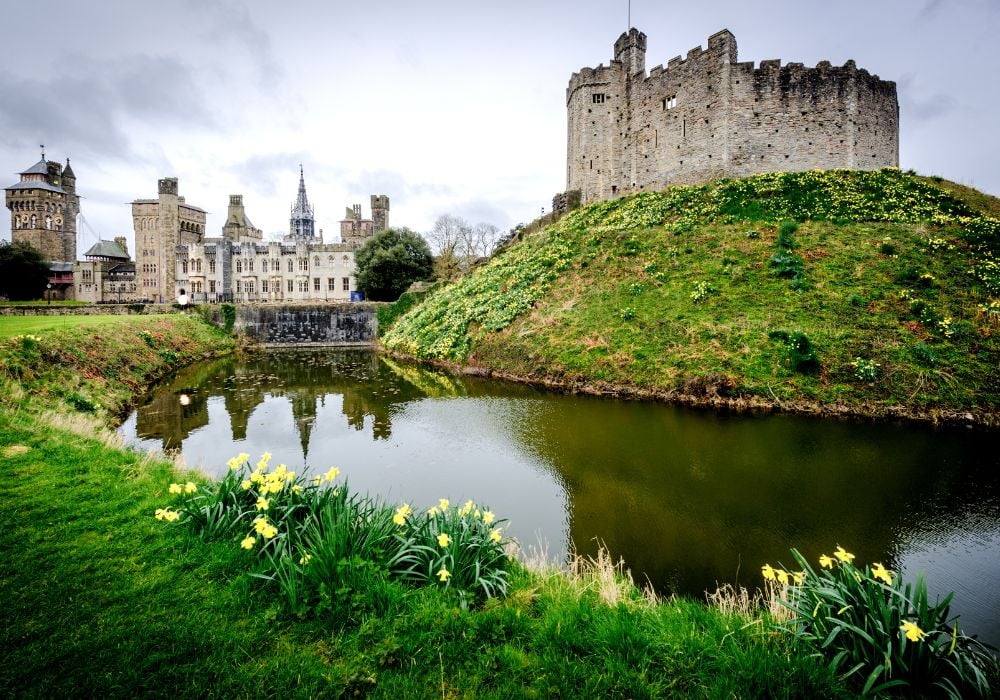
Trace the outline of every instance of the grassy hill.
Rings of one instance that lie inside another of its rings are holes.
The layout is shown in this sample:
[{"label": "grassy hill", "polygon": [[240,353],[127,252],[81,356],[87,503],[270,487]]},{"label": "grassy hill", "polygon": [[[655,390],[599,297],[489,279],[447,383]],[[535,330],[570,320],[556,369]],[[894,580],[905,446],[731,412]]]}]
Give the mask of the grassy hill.
[{"label": "grassy hill", "polygon": [[387,349],[421,358],[479,367],[507,376],[588,391],[602,391],[740,406],[777,405],[793,410],[948,419],[972,414],[977,421],[996,425],[1000,385],[1000,201],[956,184],[888,169],[874,172],[837,171],[771,174],[638,195],[589,205],[530,235],[470,275],[428,296],[383,334]]}]

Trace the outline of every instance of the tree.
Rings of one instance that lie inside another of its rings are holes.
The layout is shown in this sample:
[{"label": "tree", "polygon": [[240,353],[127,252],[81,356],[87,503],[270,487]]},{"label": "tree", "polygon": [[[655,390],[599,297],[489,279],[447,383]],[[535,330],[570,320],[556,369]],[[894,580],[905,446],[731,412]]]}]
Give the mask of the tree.
[{"label": "tree", "polygon": [[11,242],[0,242],[0,295],[16,301],[37,299],[42,297],[49,278],[49,269],[40,252],[25,241]]},{"label": "tree", "polygon": [[393,301],[414,282],[429,278],[433,269],[433,259],[429,246],[422,236],[405,227],[387,229],[374,236],[357,251],[355,257],[358,286],[369,300]]},{"label": "tree", "polygon": [[499,230],[494,224],[480,223],[473,226],[462,218],[447,213],[438,217],[433,227],[426,236],[431,243],[436,253],[435,264],[435,272],[438,277],[444,279],[452,279],[468,271],[472,264],[479,259],[489,256],[493,253],[499,237]]}]

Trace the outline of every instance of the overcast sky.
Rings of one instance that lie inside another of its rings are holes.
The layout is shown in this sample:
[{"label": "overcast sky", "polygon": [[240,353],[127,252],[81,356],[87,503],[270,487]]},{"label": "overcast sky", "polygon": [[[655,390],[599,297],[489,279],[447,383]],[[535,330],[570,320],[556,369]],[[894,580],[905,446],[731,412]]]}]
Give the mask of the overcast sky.
[{"label": "overcast sky", "polygon": [[[72,159],[87,225],[80,225],[78,247],[81,254],[97,239],[126,234],[133,252],[130,200],[156,196],[157,178],[175,176],[188,202],[208,210],[208,234],[219,236],[230,194],[243,193],[248,216],[267,234],[286,232],[301,162],[320,229],[335,235],[346,206],[360,202],[367,217],[370,193],[390,195],[390,223],[426,232],[439,214],[448,213],[506,228],[537,216],[565,186],[565,87],[572,71],[611,61],[613,41],[628,27],[627,1],[541,0],[396,2],[161,0],[34,0],[4,3],[0,33],[0,176],[4,188],[38,160],[40,143],[51,160]],[[994,47],[1000,26],[1000,0],[874,0],[680,3],[661,0],[632,0],[631,23],[648,35],[647,70],[706,42],[712,33],[727,27],[737,38],[740,60],[843,64],[846,60],[897,83],[901,110],[900,166],[937,174],[1000,196],[999,94]],[[11,238],[7,218],[0,235]]]}]

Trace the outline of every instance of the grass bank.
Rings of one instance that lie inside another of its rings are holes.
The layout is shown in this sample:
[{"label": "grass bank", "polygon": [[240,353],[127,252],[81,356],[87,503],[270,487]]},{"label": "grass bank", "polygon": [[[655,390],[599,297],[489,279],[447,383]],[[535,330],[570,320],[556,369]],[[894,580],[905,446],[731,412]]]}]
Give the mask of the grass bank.
[{"label": "grass bank", "polygon": [[971,189],[891,170],[867,173],[844,171],[774,174],[637,195],[587,206],[530,235],[466,277],[431,294],[384,333],[382,343],[392,352],[570,389],[742,407],[772,407],[811,412],[1000,424],[1000,202]]},{"label": "grass bank", "polygon": [[[179,477],[170,462],[125,450],[103,427],[149,380],[175,365],[231,346],[231,340],[193,318],[131,318],[132,323],[47,331],[0,341],[3,410],[0,414],[0,460],[6,477],[0,481],[0,519],[6,575],[0,578],[0,638],[7,662],[0,667],[0,689],[9,696],[259,696],[263,695],[409,697],[834,697],[846,694],[832,674],[757,617],[729,614],[690,600],[650,600],[615,573],[609,563],[579,567],[574,575],[511,566],[509,595],[462,608],[451,589],[411,585],[389,578],[377,567],[348,564],[325,609],[291,612],[277,585],[258,578],[260,558],[234,541],[205,539],[187,526],[155,520],[153,512],[171,502],[168,485]],[[182,477],[210,490],[208,482],[194,474]]]}]

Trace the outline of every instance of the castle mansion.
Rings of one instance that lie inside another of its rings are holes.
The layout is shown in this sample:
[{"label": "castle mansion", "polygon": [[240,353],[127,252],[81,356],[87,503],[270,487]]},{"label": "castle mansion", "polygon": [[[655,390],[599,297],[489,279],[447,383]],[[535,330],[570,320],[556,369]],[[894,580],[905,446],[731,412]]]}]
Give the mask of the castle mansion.
[{"label": "castle mansion", "polygon": [[822,60],[814,69],[795,62],[782,66],[778,60],[738,63],[736,38],[726,29],[709,37],[707,51],[700,47],[645,72],[646,35],[633,28],[616,40],[611,65],[585,68],[571,76],[566,94],[568,125],[567,164],[567,191],[579,190],[584,203],[677,184],[690,184],[767,172],[841,168],[869,170],[898,165],[899,113],[895,82],[883,81],[849,61],[840,68]]}]

